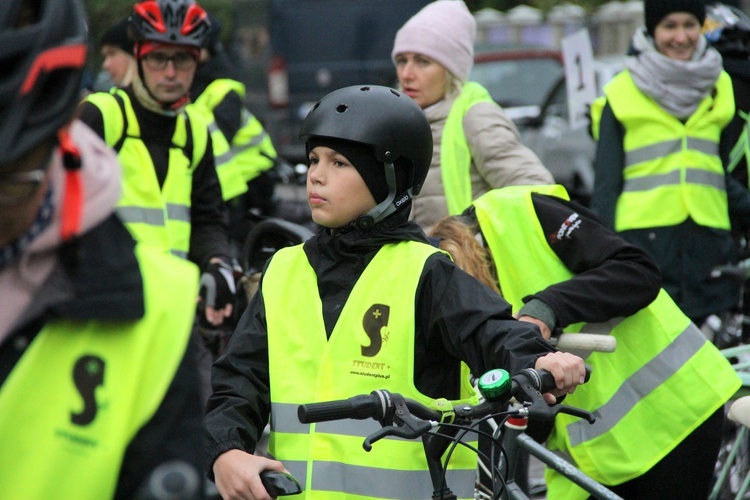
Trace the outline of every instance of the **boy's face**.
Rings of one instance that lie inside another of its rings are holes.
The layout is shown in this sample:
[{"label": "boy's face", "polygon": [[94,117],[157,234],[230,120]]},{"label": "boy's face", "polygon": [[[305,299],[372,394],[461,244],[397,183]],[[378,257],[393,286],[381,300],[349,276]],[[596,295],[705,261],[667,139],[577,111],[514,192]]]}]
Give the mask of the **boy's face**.
[{"label": "boy's face", "polygon": [[316,223],[329,228],[339,228],[345,226],[359,216],[367,213],[377,205],[366,184],[356,169],[347,158],[329,147],[318,146],[309,152],[309,169],[307,173],[307,186],[308,202],[311,209],[313,219]]}]

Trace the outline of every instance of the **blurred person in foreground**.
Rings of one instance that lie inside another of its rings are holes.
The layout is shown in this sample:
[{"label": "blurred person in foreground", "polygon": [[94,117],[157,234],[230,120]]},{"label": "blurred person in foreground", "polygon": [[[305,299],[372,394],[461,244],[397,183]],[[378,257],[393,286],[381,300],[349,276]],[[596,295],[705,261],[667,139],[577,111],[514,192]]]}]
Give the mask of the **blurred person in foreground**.
[{"label": "blurred person in foreground", "polygon": [[136,243],[113,211],[121,192],[119,167],[116,156],[92,130],[72,118],[78,102],[87,44],[84,6],[77,0],[6,0],[0,13],[0,58],[5,69],[0,75],[0,302],[0,498],[152,498],[162,473],[174,473],[183,480],[179,498],[198,498],[202,493],[202,417],[193,354],[189,342],[199,272],[191,263]]}]

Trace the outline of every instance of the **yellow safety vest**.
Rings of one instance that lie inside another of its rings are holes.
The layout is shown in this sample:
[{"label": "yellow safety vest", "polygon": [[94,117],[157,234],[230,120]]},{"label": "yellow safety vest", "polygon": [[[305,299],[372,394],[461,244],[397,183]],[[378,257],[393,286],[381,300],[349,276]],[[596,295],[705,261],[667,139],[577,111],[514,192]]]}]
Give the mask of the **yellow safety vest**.
[{"label": "yellow safety vest", "polygon": [[[384,388],[435,407],[446,402],[434,400],[418,392],[414,384],[414,340],[415,294],[425,261],[439,249],[415,241],[385,245],[366,268],[350,294],[331,336],[327,339],[315,272],[310,266],[301,245],[280,250],[274,255],[264,276],[262,292],[267,314],[270,380],[272,398],[270,452],[286,466],[305,487],[304,499],[429,498],[432,488],[421,439],[409,440],[386,438],[374,444],[370,453],[362,449],[363,439],[381,427],[373,419],[326,422],[308,425],[299,423],[297,416],[298,404],[342,399]],[[447,484],[460,498],[473,498],[477,462],[476,454],[459,445],[453,453],[447,476]],[[465,369],[461,376],[463,402],[476,402],[476,397]]]},{"label": "yellow safety vest", "polygon": [[51,499],[96,500],[113,497],[127,446],[160,406],[187,348],[197,295],[198,271],[194,264],[139,244],[136,249],[144,286],[145,316],[139,320],[125,322],[54,320],[44,326],[15,366],[0,390],[0,499]]},{"label": "yellow safety vest", "polygon": [[478,83],[472,82],[465,82],[461,93],[454,103],[447,117],[441,140],[440,168],[449,215],[458,215],[472,203],[472,192],[470,168],[472,159],[463,128],[463,118],[471,107],[482,102],[494,102],[488,91]]},{"label": "yellow safety vest", "polygon": [[[166,179],[160,188],[152,158],[141,137],[139,124],[127,93],[114,87],[110,93],[99,92],[90,95],[85,99],[100,108],[104,122],[105,143],[117,150],[122,169],[123,193],[117,207],[117,213],[137,240],[167,250],[180,257],[187,258],[190,243],[192,178],[195,169],[206,153],[208,138],[207,126],[197,111],[188,107],[176,119],[176,125],[169,154],[169,162]],[[192,155],[186,150],[190,139],[192,143]]]},{"label": "yellow safety vest", "polygon": [[730,229],[724,169],[719,154],[719,141],[722,131],[732,118],[735,110],[731,78],[723,71],[717,81],[715,95],[705,97],[697,109],[685,123],[680,122],[637,88],[628,71],[623,71],[605,87],[605,94],[616,118],[625,127],[624,146],[625,158],[623,190],[617,202],[615,216],[615,229],[619,231],[677,225],[690,218],[700,225],[726,230]]},{"label": "yellow safety vest", "polygon": [[[685,437],[725,403],[740,387],[741,381],[724,356],[680,310],[663,289],[652,303],[632,316],[612,319],[606,323],[585,325],[584,331],[613,335],[617,340],[617,347],[614,353],[592,353],[585,359],[592,368],[592,380],[567,397],[565,403],[592,411],[597,419],[595,425],[568,415],[558,415],[546,446],[562,453],[584,472],[603,484],[616,485],[642,475],[671,451]],[[491,191],[475,201],[477,219],[497,265],[504,297],[518,310],[522,305],[521,298],[573,277],[550,247],[534,210],[530,194],[534,191],[568,198],[560,186],[514,186]],[[547,471],[548,498],[587,498],[588,494],[554,471]]]},{"label": "yellow safety vest", "polygon": [[[745,162],[745,168],[747,169],[750,164],[750,115],[740,110],[738,113],[740,117],[744,120],[744,125],[740,136],[730,152],[728,171],[733,172],[744,158]],[[748,175],[748,187],[750,187],[750,175]]]},{"label": "yellow safety vest", "polygon": [[230,144],[224,136],[215,121],[213,111],[224,99],[229,92],[234,91],[244,100],[246,91],[243,83],[231,79],[218,79],[211,82],[191,106],[198,107],[208,125],[212,140],[217,172],[221,184],[224,201],[229,200],[246,192],[247,184],[263,172],[273,166],[273,159],[277,154],[269,136],[258,119],[243,106],[241,110],[241,125]]}]

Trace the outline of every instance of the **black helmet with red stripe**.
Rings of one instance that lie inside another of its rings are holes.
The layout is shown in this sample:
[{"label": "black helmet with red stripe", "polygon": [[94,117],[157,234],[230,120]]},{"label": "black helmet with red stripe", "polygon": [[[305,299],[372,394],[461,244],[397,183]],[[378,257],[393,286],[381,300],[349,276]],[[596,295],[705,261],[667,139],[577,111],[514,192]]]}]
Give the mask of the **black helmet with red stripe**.
[{"label": "black helmet with red stripe", "polygon": [[85,10],[79,0],[3,0],[0,12],[0,98],[0,169],[18,159],[37,145],[55,136],[58,130],[70,120],[81,97],[81,83],[86,57],[87,32]]},{"label": "black helmet with red stripe", "polygon": [[143,0],[135,5],[130,18],[130,23],[136,42],[150,41],[160,43],[189,46],[199,49],[203,46],[210,32],[210,25],[206,11],[192,0]]}]

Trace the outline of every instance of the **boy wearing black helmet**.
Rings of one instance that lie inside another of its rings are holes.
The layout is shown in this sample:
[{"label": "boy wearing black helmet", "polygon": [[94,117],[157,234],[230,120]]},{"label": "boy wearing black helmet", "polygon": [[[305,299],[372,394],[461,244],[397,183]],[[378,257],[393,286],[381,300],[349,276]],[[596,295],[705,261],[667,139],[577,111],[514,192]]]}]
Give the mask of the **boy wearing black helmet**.
[{"label": "boy wearing black helmet", "polygon": [[170,472],[186,481],[179,498],[193,498],[202,494],[200,469],[203,465],[201,403],[189,340],[198,276],[196,268],[185,261],[136,243],[113,211],[121,193],[120,170],[116,156],[92,130],[72,118],[79,100],[80,84],[86,58],[86,15],[79,0],[4,0],[0,20],[0,148],[0,396],[0,499],[82,498],[155,498],[164,485],[158,478]]},{"label": "boy wearing black helmet", "polygon": [[[421,497],[430,486],[421,442],[404,441],[363,452],[360,437],[351,441],[352,446],[335,446],[352,439],[347,430],[312,431],[296,421],[297,404],[341,398],[385,388],[425,402],[435,399],[468,400],[474,396],[463,363],[476,374],[501,366],[513,373],[528,366],[547,369],[557,377],[557,396],[570,392],[583,380],[583,360],[570,354],[554,352],[535,327],[514,320],[506,301],[455,266],[447,256],[430,245],[420,226],[408,220],[412,197],[419,192],[432,158],[432,136],[425,115],[412,99],[388,87],[366,86],[340,89],[326,96],[313,107],[302,125],[300,136],[306,143],[309,167],[307,189],[312,216],[324,228],[304,244],[280,250],[268,261],[259,290],[244,314],[224,354],[214,366],[207,419],[210,472],[224,498],[249,494],[267,499],[257,474],[264,469],[288,470],[303,483],[305,489],[323,495],[359,494],[371,498]],[[476,456],[457,448],[452,461],[452,489],[461,497],[473,496]],[[270,451],[278,461],[252,455],[270,412],[272,417]],[[404,481],[393,482],[394,472]]]}]

